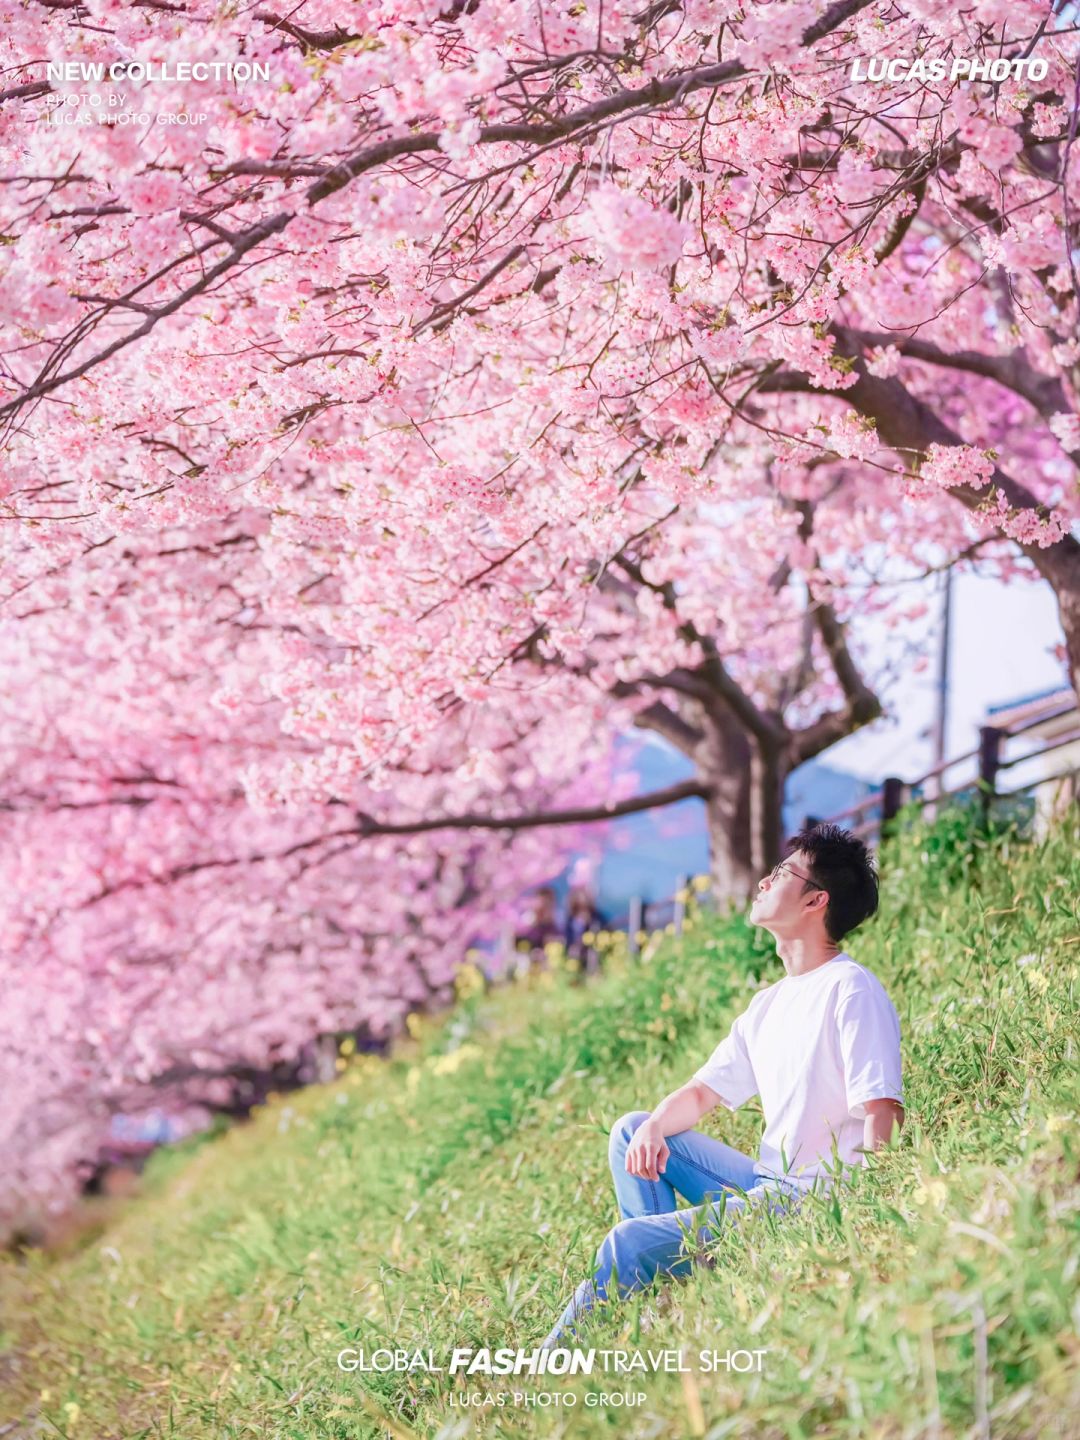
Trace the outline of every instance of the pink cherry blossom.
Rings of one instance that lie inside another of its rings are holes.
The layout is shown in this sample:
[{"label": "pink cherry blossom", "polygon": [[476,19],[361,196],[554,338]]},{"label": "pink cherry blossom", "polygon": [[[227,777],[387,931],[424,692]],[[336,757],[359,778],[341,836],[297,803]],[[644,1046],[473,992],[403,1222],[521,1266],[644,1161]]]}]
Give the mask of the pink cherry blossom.
[{"label": "pink cherry blossom", "polygon": [[[4,826],[3,1014],[0,1220],[66,1198],[117,1114],[161,1104],[178,1116],[236,1099],[250,1074],[292,1064],[320,1032],[390,1038],[415,1008],[447,1004],[469,947],[514,925],[520,895],[599,842],[609,810],[637,782],[612,770],[616,736],[648,728],[685,753],[709,821],[716,893],[738,899],[776,855],[780,777],[896,702],[890,677],[910,664],[911,581],[978,547],[978,565],[1010,583],[1045,583],[1059,600],[1069,674],[1080,681],[1076,276],[1080,145],[1067,146],[1080,41],[1065,17],[1027,0],[837,6],[829,0],[685,0],[679,9],[583,1],[355,7],[303,0],[283,14],[208,4],[71,7],[1,2],[6,78],[0,94],[0,388]],[[866,83],[849,79],[853,60],[883,53],[998,59],[1033,40],[1043,81]],[[218,57],[266,63],[270,78],[62,83],[48,78],[48,61],[109,62],[118,56],[173,65]]]},{"label": "pink cherry blossom", "polygon": [[920,470],[921,477],[946,489],[958,485],[970,485],[977,489],[986,486],[993,473],[993,462],[988,456],[969,446],[944,446],[934,443],[928,447],[927,458]]},{"label": "pink cherry blossom", "polygon": [[686,237],[686,227],[667,211],[657,208],[644,199],[610,182],[594,191],[589,202],[589,210],[600,249],[613,269],[653,269],[674,264],[682,253]]}]

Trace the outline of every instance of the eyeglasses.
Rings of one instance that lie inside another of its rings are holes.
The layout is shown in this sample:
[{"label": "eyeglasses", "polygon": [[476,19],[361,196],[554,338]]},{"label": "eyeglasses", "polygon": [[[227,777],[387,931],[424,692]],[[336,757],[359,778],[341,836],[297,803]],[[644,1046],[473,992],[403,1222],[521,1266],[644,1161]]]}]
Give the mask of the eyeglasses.
[{"label": "eyeglasses", "polygon": [[778,863],[773,869],[768,877],[770,881],[776,881],[781,871],[786,869],[791,874],[816,890],[823,890],[827,888],[818,884],[808,877],[791,868],[787,860]]}]

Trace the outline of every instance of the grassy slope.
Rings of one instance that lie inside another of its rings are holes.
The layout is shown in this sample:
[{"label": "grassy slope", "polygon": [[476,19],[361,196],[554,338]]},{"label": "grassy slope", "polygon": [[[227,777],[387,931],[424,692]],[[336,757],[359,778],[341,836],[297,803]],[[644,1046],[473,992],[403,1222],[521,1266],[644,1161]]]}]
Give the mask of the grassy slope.
[{"label": "grassy slope", "polygon": [[[883,913],[850,947],[888,986],[902,1021],[908,1121],[900,1148],[879,1158],[839,1207],[817,1200],[785,1223],[755,1215],[720,1241],[717,1265],[595,1321],[590,1343],[606,1348],[767,1349],[763,1372],[537,1380],[579,1395],[573,1411],[448,1409],[444,1376],[344,1376],[333,1360],[342,1345],[430,1347],[441,1362],[453,1345],[531,1346],[543,1335],[616,1214],[606,1169],[605,1130],[622,1111],[649,1106],[689,1075],[748,1001],[752,984],[780,977],[780,963],[741,921],[696,916],[684,940],[662,939],[637,963],[613,954],[609,978],[576,988],[558,974],[464,1000],[447,1023],[430,1024],[391,1061],[355,1061],[339,1083],[275,1101],[250,1123],[152,1168],[143,1194],[101,1238],[71,1257],[4,1266],[7,1367],[17,1434],[198,1440],[484,1434],[758,1437],[1080,1437],[1080,1394],[1077,1074],[1080,853],[1075,830],[1033,848],[1014,841],[972,850],[945,829],[910,834],[888,856]],[[761,1126],[756,1100],[736,1115],[713,1111],[705,1127],[751,1152]],[[647,1403],[633,1411],[585,1408],[587,1393],[644,1390]],[[501,1379],[490,1389],[526,1389],[528,1381]]]}]

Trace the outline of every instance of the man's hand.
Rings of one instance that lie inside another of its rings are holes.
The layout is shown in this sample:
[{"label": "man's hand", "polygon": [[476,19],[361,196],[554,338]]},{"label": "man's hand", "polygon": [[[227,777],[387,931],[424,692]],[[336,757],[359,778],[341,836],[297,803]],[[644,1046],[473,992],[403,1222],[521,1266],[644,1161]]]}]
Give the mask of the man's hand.
[{"label": "man's hand", "polygon": [[625,1168],[628,1174],[653,1180],[657,1180],[665,1167],[670,1151],[661,1130],[651,1118],[642,1123],[635,1133],[627,1149],[625,1160]]},{"label": "man's hand", "polygon": [[865,1153],[873,1153],[885,1146],[896,1144],[905,1118],[904,1108],[899,1102],[889,1099],[876,1099],[866,1102],[863,1143],[861,1150]]}]

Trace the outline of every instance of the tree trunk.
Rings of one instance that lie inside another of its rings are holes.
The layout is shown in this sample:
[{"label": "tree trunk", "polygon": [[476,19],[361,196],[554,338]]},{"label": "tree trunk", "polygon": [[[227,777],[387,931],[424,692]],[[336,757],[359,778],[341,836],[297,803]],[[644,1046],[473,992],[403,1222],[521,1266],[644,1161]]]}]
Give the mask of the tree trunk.
[{"label": "tree trunk", "polygon": [[759,741],[754,749],[751,768],[752,856],[757,878],[771,870],[781,858],[783,846],[783,807],[785,782],[790,769],[785,752],[786,748],[766,741]]},{"label": "tree trunk", "polygon": [[660,733],[696,764],[696,778],[711,790],[705,801],[712,887],[717,904],[746,904],[761,876],[769,871],[781,856],[783,836],[782,813],[785,781],[791,767],[790,744],[758,741],[721,700],[709,711],[701,703],[685,704],[685,714],[675,715],[662,705],[654,705],[639,714],[635,724]]},{"label": "tree trunk", "polygon": [[782,858],[784,787],[789,768],[783,748],[756,743],[735,721],[728,721],[731,731],[714,751],[712,765],[702,765],[703,776],[714,790],[706,805],[710,847],[713,893],[718,903],[746,904],[760,879]]},{"label": "tree trunk", "polygon": [[1080,697],[1080,548],[1075,541],[1067,548],[1063,543],[1048,548],[1047,556],[1038,568],[1054,589],[1065,640],[1070,678],[1076,694]]},{"label": "tree trunk", "polygon": [[743,904],[751,892],[756,879],[753,833],[752,777],[753,743],[742,725],[724,708],[705,717],[703,728],[706,734],[695,755],[700,775],[713,790],[706,803],[712,886],[715,900],[721,906],[730,901]]}]

